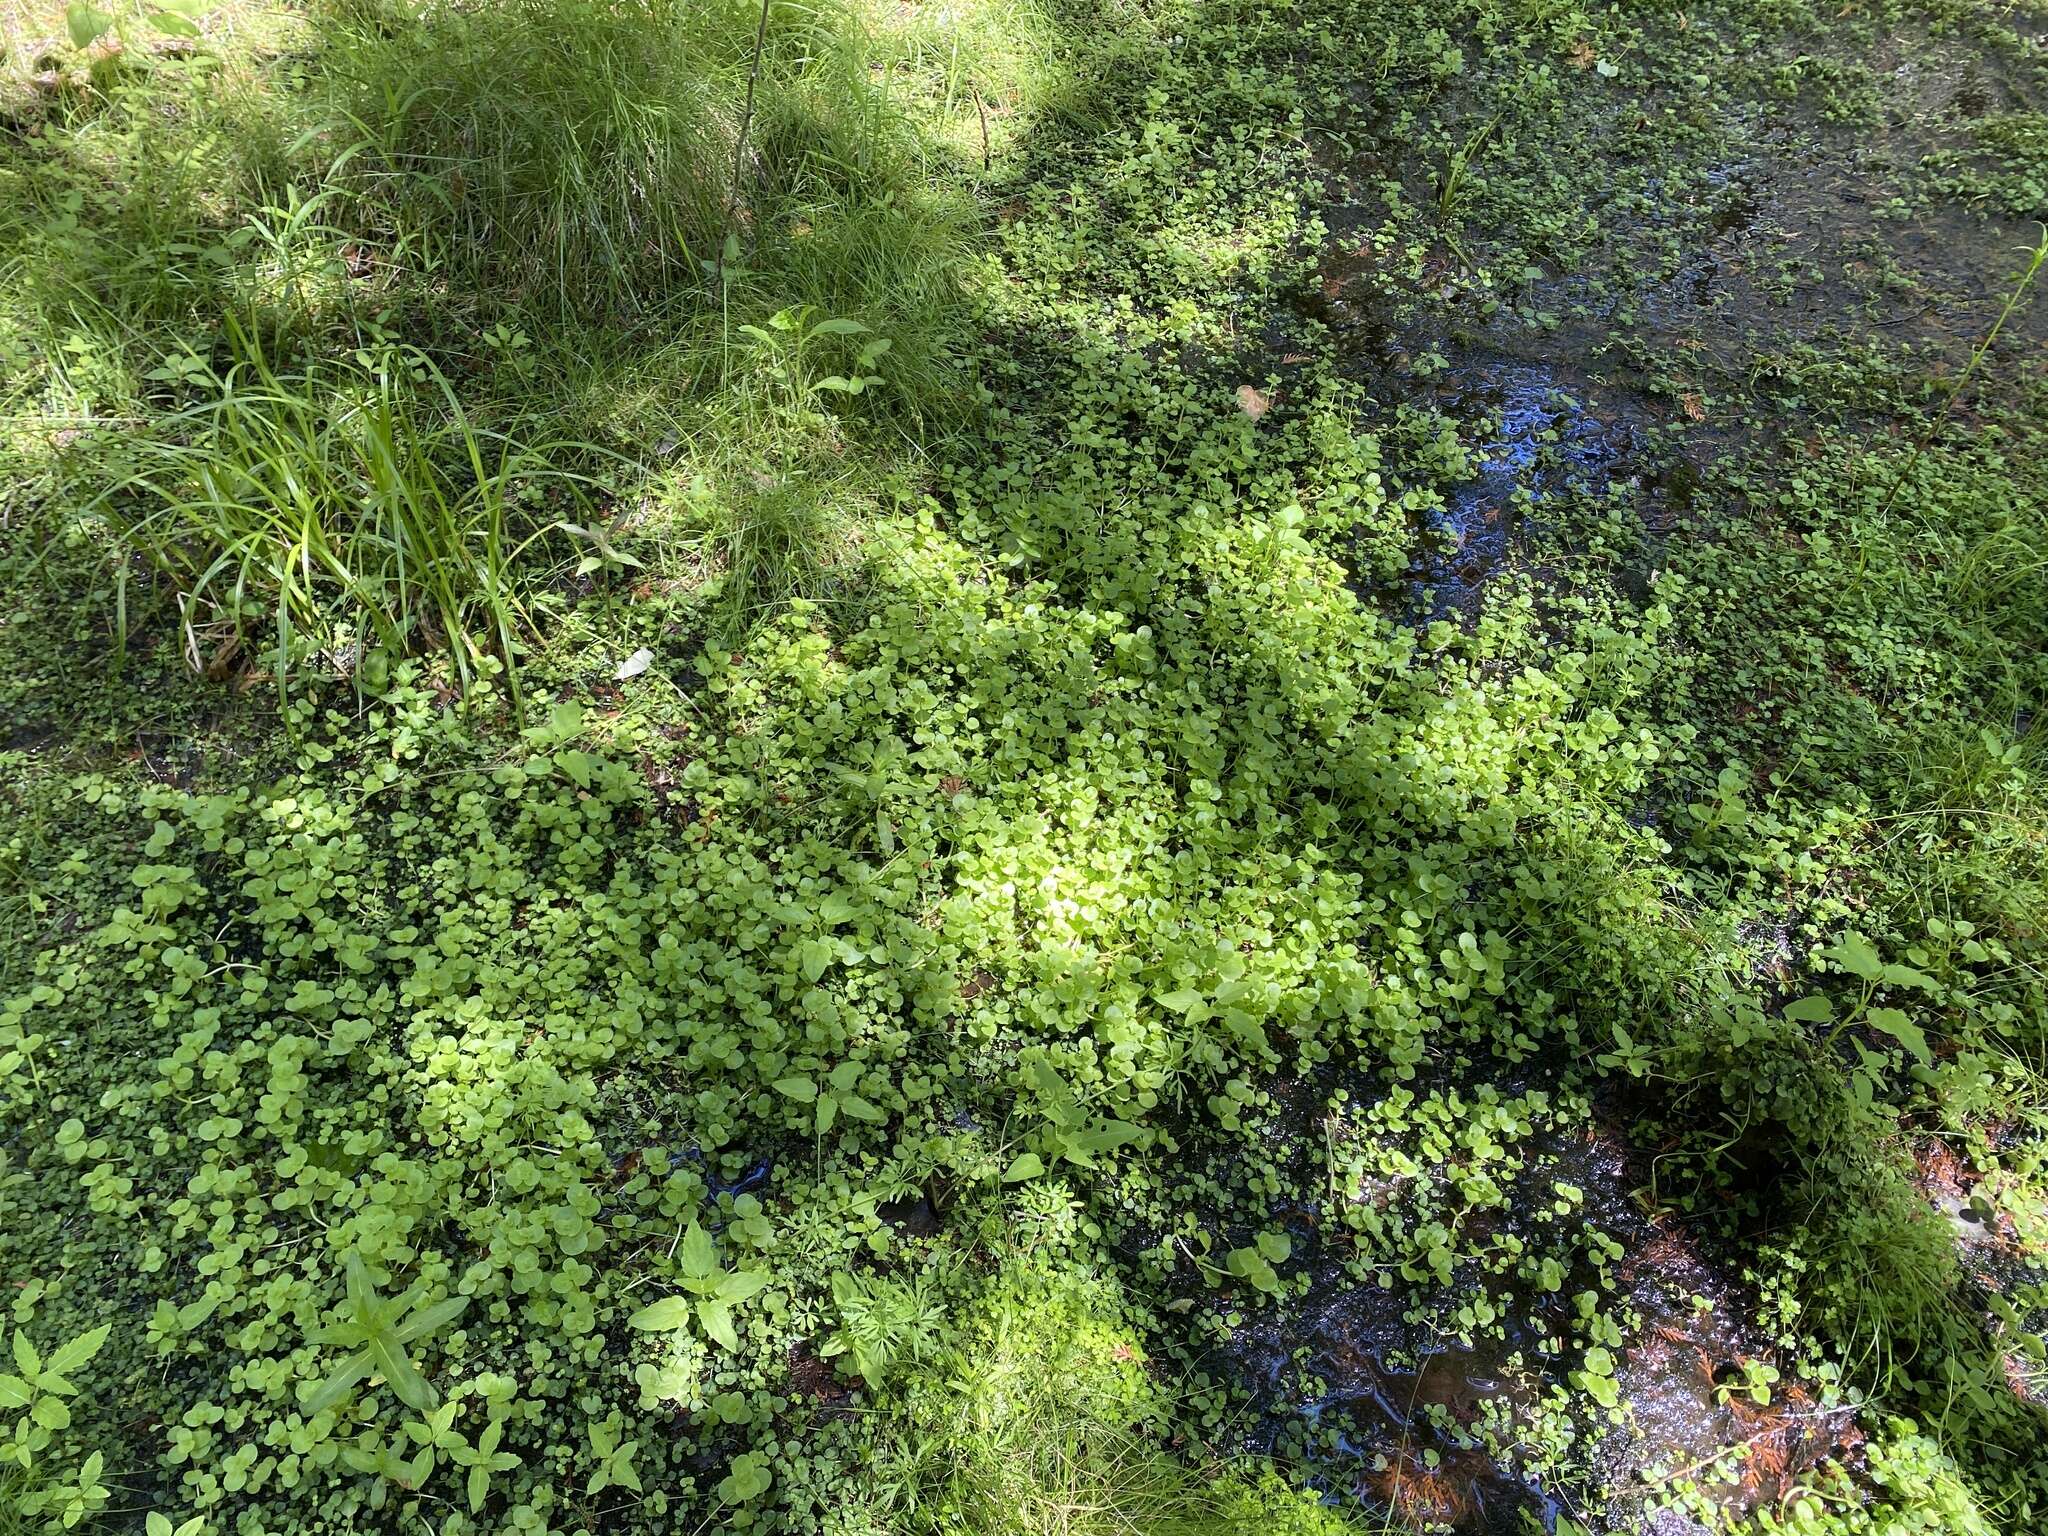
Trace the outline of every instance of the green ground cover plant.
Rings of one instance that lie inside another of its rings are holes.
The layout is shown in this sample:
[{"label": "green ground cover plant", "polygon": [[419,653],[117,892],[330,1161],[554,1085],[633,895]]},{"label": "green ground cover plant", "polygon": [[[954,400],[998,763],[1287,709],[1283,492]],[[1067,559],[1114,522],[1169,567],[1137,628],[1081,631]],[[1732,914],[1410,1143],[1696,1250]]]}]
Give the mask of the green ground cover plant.
[{"label": "green ground cover plant", "polygon": [[687,5],[670,0],[313,0],[276,9],[180,4],[7,11],[0,91],[0,702],[0,1256],[12,1365],[0,1373],[0,1529],[171,1533],[743,1531],[860,1533],[2015,1532],[2045,1518],[2048,1051],[2048,389],[2025,146],[2048,101],[2048,15],[2032,4],[1582,6],[1549,0]]}]

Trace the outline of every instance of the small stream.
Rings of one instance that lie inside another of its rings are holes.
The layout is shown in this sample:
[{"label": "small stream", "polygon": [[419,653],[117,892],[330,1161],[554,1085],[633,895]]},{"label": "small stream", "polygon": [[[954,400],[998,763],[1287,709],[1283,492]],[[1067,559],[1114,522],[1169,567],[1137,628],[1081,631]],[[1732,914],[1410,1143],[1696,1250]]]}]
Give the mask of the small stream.
[{"label": "small stream", "polygon": [[1473,476],[1424,515],[1407,583],[1410,615],[1426,622],[1476,610],[1485,583],[1506,562],[1516,530],[1546,499],[1562,492],[1597,492],[1632,445],[1629,428],[1601,416],[1559,383],[1555,369],[1542,363],[1501,361],[1480,365],[1439,403],[1446,415],[1486,420],[1490,434],[1473,449]]}]

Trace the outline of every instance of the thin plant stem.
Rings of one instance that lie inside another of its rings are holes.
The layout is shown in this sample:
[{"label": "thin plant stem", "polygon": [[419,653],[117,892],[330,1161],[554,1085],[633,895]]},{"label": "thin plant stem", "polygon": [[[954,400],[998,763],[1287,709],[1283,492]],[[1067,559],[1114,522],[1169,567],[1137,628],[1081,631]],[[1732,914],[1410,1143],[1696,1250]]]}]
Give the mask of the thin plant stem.
[{"label": "thin plant stem", "polygon": [[2048,223],[2043,223],[2041,240],[2032,252],[2028,264],[2009,294],[1997,318],[1977,347],[1940,408],[1920,437],[1907,461],[1895,477],[1878,511],[1880,516],[1889,510],[1904,482],[1911,475],[1933,438],[1946,421],[1956,401],[1980,362],[1995,342],[2004,325],[2018,307],[2034,279],[2048,259]]},{"label": "thin plant stem", "polygon": [[721,242],[718,268],[722,302],[726,291],[725,271],[733,234],[732,223],[737,207],[757,89],[765,47],[765,37],[772,0],[762,0],[760,8],[740,126],[735,145],[732,174],[724,211],[724,237]]}]

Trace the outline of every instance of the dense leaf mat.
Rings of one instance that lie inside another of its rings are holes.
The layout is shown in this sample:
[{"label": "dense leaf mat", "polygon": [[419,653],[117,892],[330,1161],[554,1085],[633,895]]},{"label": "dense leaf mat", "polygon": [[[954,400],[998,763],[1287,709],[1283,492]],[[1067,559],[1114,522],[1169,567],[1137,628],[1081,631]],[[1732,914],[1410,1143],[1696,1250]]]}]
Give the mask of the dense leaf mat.
[{"label": "dense leaf mat", "polygon": [[0,786],[0,1225],[16,1365],[0,1382],[9,1525],[203,1532],[762,1531],[2029,1531],[2048,1509],[2038,1255],[2048,1234],[2048,735],[2048,384],[2019,221],[2037,216],[2047,15],[2029,5],[1624,7],[1504,0],[809,11],[628,3],[395,7],[361,0],[287,18],[154,6],[24,41],[0,133],[0,376],[9,404]]}]

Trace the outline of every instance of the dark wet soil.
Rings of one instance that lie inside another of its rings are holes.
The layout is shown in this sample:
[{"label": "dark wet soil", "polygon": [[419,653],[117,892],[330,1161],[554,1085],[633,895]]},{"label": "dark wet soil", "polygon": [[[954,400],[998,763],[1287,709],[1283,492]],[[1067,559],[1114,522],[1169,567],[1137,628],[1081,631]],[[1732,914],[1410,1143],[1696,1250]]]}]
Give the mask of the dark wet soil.
[{"label": "dark wet soil", "polygon": [[[1841,122],[1809,101],[1758,101],[1728,115],[1707,153],[1695,142],[1640,185],[1618,159],[1613,185],[1588,185],[1584,210],[1604,231],[1595,248],[1569,263],[1529,266],[1515,282],[1500,281],[1481,208],[1445,234],[1419,267],[1399,263],[1383,228],[1386,182],[1398,173],[1411,201],[1432,201],[1392,142],[1322,150],[1324,243],[1296,316],[1267,337],[1277,355],[1294,352],[1290,328],[1320,326],[1378,407],[1425,404],[1456,425],[1471,469],[1465,485],[1411,527],[1409,568],[1397,591],[1361,577],[1391,614],[1416,623],[1475,614],[1494,575],[1513,565],[1527,533],[1555,524],[1559,496],[1620,489],[1655,540],[1688,526],[1703,478],[1725,457],[1767,458],[1824,425],[1897,435],[1932,416],[1997,316],[2039,234],[2021,219],[1939,195],[1924,169],[1935,157],[1965,153],[1977,119],[2029,105],[2010,59],[1977,43],[1911,28],[1866,51],[1808,39],[1809,56],[1871,73],[1881,102],[1871,119]],[[2015,313],[1977,379],[2048,362],[2048,301]],[[1594,110],[1572,129],[1595,144],[1622,125]],[[1477,81],[1465,111],[1477,121],[1490,109]]]},{"label": "dark wet soil", "polygon": [[1583,1358],[1584,1340],[1574,1338],[1574,1296],[1598,1282],[1579,1267],[1554,1291],[1488,1280],[1500,1323],[1472,1331],[1456,1313],[1473,1291],[1465,1283],[1420,1293],[1412,1285],[1362,1283],[1335,1258],[1311,1260],[1307,1297],[1258,1313],[1219,1348],[1211,1364],[1250,1393],[1259,1417],[1247,1437],[1251,1450],[1305,1456],[1332,1497],[1392,1510],[1412,1527],[1486,1535],[1557,1529],[1562,1515],[1591,1530],[1676,1536],[1705,1529],[1685,1506],[1742,1515],[1771,1503],[1826,1459],[1846,1456],[1861,1439],[1851,1411],[1793,1380],[1755,1320],[1756,1300],[1727,1267],[1667,1215],[1647,1213],[1638,1195],[1648,1176],[1612,1126],[1566,1118],[1523,1148],[1524,1171],[1489,1240],[1511,1238],[1538,1252],[1547,1239],[1528,1218],[1562,1188],[1578,1192],[1580,1217],[1620,1247],[1601,1308],[1626,1320],[1626,1331],[1612,1351],[1619,1412],[1610,1420],[1580,1391],[1562,1385]]}]

